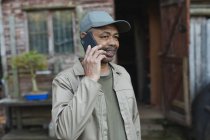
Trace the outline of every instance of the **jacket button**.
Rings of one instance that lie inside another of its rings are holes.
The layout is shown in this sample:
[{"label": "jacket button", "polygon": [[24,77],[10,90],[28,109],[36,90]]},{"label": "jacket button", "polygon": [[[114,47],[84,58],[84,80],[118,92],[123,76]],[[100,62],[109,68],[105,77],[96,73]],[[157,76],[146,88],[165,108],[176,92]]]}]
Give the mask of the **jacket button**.
[{"label": "jacket button", "polygon": [[104,135],[107,136],[107,131],[104,131]]}]

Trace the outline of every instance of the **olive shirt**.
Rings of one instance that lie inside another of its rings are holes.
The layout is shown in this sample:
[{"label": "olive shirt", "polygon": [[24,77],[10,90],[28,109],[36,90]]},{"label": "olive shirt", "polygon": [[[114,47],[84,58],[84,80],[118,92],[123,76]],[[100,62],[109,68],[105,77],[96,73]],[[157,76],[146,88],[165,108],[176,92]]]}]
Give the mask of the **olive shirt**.
[{"label": "olive shirt", "polygon": [[108,133],[109,140],[126,140],[126,136],[124,127],[124,123],[120,112],[118,103],[116,95],[113,89],[113,80],[112,71],[110,70],[109,74],[106,76],[101,76],[98,82],[102,85],[102,90],[104,94],[106,103],[107,113],[107,121],[109,130]]},{"label": "olive shirt", "polygon": [[[108,140],[108,133],[109,131],[107,117],[107,111],[104,93],[103,94],[101,84],[90,79],[84,76],[84,71],[82,66],[79,60],[73,67],[63,71],[57,75],[54,79],[52,83],[52,120],[55,127],[55,132],[58,139],[73,140]],[[140,125],[140,120],[138,110],[134,93],[129,74],[127,72],[124,68],[120,66],[113,63],[109,63],[113,72],[113,88],[119,103],[119,108],[123,119],[126,136],[127,140],[141,140]]]}]

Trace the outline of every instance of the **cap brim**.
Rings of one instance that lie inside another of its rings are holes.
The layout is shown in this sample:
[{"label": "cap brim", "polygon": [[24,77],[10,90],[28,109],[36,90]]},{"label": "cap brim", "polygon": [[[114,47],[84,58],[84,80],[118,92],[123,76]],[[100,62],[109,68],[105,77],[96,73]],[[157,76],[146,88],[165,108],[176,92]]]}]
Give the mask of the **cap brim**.
[{"label": "cap brim", "polygon": [[94,28],[95,27],[100,27],[108,25],[115,25],[117,28],[119,32],[119,33],[128,32],[131,28],[130,24],[126,21],[124,20],[117,20],[113,22],[103,23],[99,23],[96,25],[91,26]]}]

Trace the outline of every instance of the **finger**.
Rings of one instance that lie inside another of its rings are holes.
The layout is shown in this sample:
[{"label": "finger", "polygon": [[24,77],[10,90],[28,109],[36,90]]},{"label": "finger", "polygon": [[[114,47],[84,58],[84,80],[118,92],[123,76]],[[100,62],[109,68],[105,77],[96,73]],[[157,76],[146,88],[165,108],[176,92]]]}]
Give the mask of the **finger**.
[{"label": "finger", "polygon": [[107,57],[104,55],[99,55],[97,59],[99,61],[100,61],[105,58]]},{"label": "finger", "polygon": [[[86,53],[86,58],[93,57],[93,55],[96,59],[96,57],[98,54],[96,52],[102,47],[103,46],[100,45],[96,46],[92,48],[91,49],[91,45],[90,48],[87,54]],[[95,57],[94,54],[96,53],[96,56]],[[89,46],[88,45],[88,47],[89,47]]]},{"label": "finger", "polygon": [[97,55],[99,53],[97,53],[100,49],[101,51],[102,45],[98,45],[93,48],[92,49],[90,53],[90,55],[94,56],[96,52]]},{"label": "finger", "polygon": [[94,47],[92,49],[93,53],[94,52],[102,48],[102,45],[98,45]]},{"label": "finger", "polygon": [[[100,51],[99,50],[103,50],[101,49],[102,47],[102,45],[99,45],[95,47],[94,46],[93,51],[91,55],[95,55],[97,58],[98,54],[98,51],[100,52],[99,53],[105,53]],[[95,54],[96,52],[96,56]]]},{"label": "finger", "polygon": [[87,58],[87,55],[88,57],[91,50],[91,46],[89,44],[88,46],[85,54],[85,58]]},{"label": "finger", "polygon": [[96,58],[100,55],[105,55],[106,53],[106,51],[102,50],[98,50],[97,52],[96,50],[93,56],[95,58]]},{"label": "finger", "polygon": [[102,46],[103,45],[97,45],[96,49],[99,50],[101,50]]}]

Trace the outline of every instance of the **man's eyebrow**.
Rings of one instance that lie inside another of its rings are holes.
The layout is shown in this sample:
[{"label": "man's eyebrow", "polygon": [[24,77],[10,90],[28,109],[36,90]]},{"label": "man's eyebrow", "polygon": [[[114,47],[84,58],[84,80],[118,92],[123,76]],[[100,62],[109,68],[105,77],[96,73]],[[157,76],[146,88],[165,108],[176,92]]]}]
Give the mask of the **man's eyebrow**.
[{"label": "man's eyebrow", "polygon": [[103,31],[102,34],[104,33],[107,34],[112,34],[108,31]]},{"label": "man's eyebrow", "polygon": [[115,34],[114,32],[114,35],[119,35],[119,34],[118,30]]},{"label": "man's eyebrow", "polygon": [[[107,31],[105,31],[100,34],[107,34],[111,35],[111,33]],[[119,33],[117,32],[112,35],[119,35]]]}]

